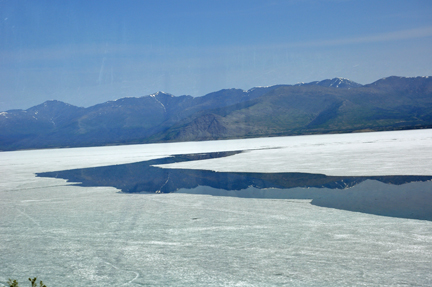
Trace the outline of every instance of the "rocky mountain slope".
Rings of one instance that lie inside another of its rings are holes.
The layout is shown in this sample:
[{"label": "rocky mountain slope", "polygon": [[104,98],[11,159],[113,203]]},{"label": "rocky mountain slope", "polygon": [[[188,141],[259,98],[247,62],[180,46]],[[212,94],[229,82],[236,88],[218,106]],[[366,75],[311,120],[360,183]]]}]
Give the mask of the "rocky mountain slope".
[{"label": "rocky mountain slope", "polygon": [[401,77],[388,77],[367,85],[361,85],[346,79],[338,78],[317,82],[254,88],[247,91],[236,89],[226,89],[200,97],[183,96],[177,97],[162,92],[138,98],[125,98],[100,104],[87,108],[77,107],[57,101],[49,101],[26,110],[13,110],[0,113],[0,150],[84,146],[175,141],[186,141],[322,133],[348,132],[368,130],[384,130],[422,128],[432,127],[432,77],[405,78]]}]

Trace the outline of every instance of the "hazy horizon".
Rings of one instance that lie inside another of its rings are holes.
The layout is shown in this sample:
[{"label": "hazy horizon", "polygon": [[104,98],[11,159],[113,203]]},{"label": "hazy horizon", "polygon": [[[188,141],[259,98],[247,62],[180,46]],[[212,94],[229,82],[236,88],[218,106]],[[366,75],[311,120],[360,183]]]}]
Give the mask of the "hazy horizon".
[{"label": "hazy horizon", "polygon": [[347,1],[343,0],[269,1],[172,1],[65,1],[51,3],[47,1],[4,0],[0,5],[0,110],[25,109],[51,99],[55,99],[79,106],[87,106],[124,97],[139,97],[162,91],[178,96],[182,95],[201,96],[211,92],[227,88],[249,89],[253,87],[316,81],[342,77],[364,85],[388,76],[432,76],[432,3],[428,1]]},{"label": "hazy horizon", "polygon": [[[60,100],[54,98],[50,99],[47,99],[43,102],[24,108],[17,108],[6,110],[0,110],[0,112],[5,112],[13,110],[25,110],[44,103],[48,101],[59,101],[72,105],[86,108],[103,103],[111,101],[115,101],[124,98],[136,98],[149,96],[161,93],[169,94],[176,97],[185,96],[192,96],[190,95],[176,95],[162,91],[155,91],[155,92],[145,95],[143,95],[135,97],[130,97],[126,96],[121,98],[107,100],[102,102],[94,103],[89,105],[83,106],[71,104],[71,103]],[[194,97],[200,97],[205,96],[212,93],[228,89],[240,89],[235,87],[230,87],[228,88],[223,88],[219,90],[210,92],[202,95],[198,95]],[[311,81],[313,82],[317,82],[325,80],[332,80],[337,78],[342,79],[349,80],[356,83],[361,84],[359,83],[350,79],[345,78],[341,77],[334,77],[336,78],[328,79],[322,79],[315,81]],[[253,86],[255,87],[251,87],[248,89],[243,89],[243,91],[246,91],[251,90],[255,88],[269,87],[271,86]],[[391,77],[395,76],[394,75],[392,76],[386,77],[378,79],[375,81],[368,83],[363,84],[361,85],[366,85],[371,84],[379,80]],[[311,83],[309,82],[299,82],[295,84],[279,84],[282,85],[288,85],[286,86],[292,85],[308,83]],[[413,77],[409,77],[397,76],[395,77],[408,78],[416,78],[415,76]],[[416,76],[419,77],[423,77],[427,78],[430,76]]]}]

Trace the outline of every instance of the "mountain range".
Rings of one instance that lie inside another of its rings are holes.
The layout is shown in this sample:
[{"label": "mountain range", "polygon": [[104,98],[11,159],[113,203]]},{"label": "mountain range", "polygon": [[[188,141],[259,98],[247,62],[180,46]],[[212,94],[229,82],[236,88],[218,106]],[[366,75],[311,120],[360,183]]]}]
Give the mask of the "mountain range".
[{"label": "mountain range", "polygon": [[334,133],[422,128],[432,128],[432,77],[401,77],[391,76],[366,85],[362,85],[343,78],[337,78],[293,85],[279,85],[267,87],[257,87],[246,91],[239,89],[226,89],[211,93],[201,97],[181,96],[177,97],[167,93],[159,92],[148,96],[123,98],[84,108],[53,100],[41,104],[25,110],[11,110],[0,113],[0,150],[8,150],[129,144],[157,142],[190,141],[311,134]]}]

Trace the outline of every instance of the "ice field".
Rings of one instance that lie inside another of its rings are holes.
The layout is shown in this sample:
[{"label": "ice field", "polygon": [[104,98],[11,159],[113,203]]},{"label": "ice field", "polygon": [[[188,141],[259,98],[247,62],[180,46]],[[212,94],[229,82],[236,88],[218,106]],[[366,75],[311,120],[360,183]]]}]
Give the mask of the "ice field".
[{"label": "ice field", "polygon": [[67,286],[432,286],[432,221],[374,215],[315,206],[308,200],[242,198],[181,193],[159,194],[125,194],[112,187],[79,187],[60,179],[36,177],[34,173],[137,162],[179,154],[242,150],[249,151],[228,157],[167,165],[163,168],[207,169],[221,171],[274,172],[304,172],[331,175],[432,175],[432,130],[268,138],[239,140],[24,151],[0,152],[0,287],[9,278],[18,279],[24,287],[29,276],[38,276],[48,287]]}]

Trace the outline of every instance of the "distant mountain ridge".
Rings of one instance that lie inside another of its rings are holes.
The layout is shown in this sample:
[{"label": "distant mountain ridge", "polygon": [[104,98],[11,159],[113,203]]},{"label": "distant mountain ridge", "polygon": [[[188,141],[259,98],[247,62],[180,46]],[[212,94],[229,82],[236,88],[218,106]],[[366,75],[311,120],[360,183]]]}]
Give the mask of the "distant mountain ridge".
[{"label": "distant mountain ridge", "polygon": [[238,89],[226,89],[211,93],[201,97],[181,96],[177,97],[163,92],[137,98],[131,97],[110,101],[86,108],[73,106],[59,101],[52,100],[25,110],[12,110],[0,113],[0,150],[88,146],[158,142],[209,140],[271,136],[348,132],[371,130],[384,130],[422,128],[432,127],[432,77],[419,77],[409,78],[392,76],[367,85],[362,85],[343,78],[337,78],[293,85],[281,85],[253,88],[246,91]]},{"label": "distant mountain ridge", "polygon": [[342,78],[334,78],[332,79],[328,79],[320,81],[316,81],[308,83],[299,83],[295,85],[297,86],[310,85],[314,85],[326,87],[345,88],[349,88],[347,89],[353,88],[357,88],[362,86],[361,84],[354,82],[348,79]]}]

